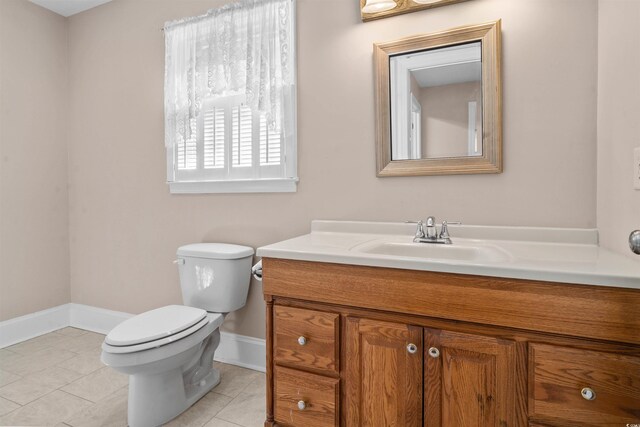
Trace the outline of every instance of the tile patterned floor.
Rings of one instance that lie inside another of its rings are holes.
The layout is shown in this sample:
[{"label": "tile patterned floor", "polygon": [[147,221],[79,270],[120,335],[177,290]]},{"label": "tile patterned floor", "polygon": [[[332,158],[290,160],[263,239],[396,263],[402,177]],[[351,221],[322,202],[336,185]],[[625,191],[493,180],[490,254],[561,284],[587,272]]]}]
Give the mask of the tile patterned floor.
[{"label": "tile patterned floor", "polygon": [[[54,426],[59,427],[126,426],[128,378],[103,365],[100,360],[100,346],[105,336],[74,328],[65,328],[0,350],[0,426]],[[252,427],[263,426],[265,410],[265,377],[263,373],[215,362],[215,366],[222,372],[222,382],[187,411],[166,425],[173,427],[183,426],[194,427]]]}]

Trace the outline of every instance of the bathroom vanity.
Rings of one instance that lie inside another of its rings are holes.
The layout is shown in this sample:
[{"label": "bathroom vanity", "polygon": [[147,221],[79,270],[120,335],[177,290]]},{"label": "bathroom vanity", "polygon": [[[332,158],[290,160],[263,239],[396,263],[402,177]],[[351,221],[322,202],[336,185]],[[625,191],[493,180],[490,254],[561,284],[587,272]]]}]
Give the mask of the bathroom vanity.
[{"label": "bathroom vanity", "polygon": [[597,231],[495,227],[451,227],[453,245],[413,244],[411,225],[314,221],[311,234],[257,249],[263,260],[263,280],[267,311],[267,405],[266,426],[501,426],[596,426],[640,423],[640,264],[597,247]]}]

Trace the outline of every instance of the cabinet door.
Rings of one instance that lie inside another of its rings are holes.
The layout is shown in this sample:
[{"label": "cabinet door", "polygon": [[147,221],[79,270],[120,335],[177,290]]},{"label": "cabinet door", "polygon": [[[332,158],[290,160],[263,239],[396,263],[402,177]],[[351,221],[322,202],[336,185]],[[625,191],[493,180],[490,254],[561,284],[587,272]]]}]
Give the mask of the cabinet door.
[{"label": "cabinet door", "polygon": [[344,414],[346,426],[392,426],[403,427],[422,426],[422,328],[414,326],[349,317],[346,323],[345,350],[344,354],[345,372],[345,407]]},{"label": "cabinet door", "polygon": [[515,410],[517,389],[516,384],[516,342],[496,338],[437,330],[425,329],[425,422],[424,427],[456,427],[461,426],[494,427],[505,427],[514,426],[516,422]]}]

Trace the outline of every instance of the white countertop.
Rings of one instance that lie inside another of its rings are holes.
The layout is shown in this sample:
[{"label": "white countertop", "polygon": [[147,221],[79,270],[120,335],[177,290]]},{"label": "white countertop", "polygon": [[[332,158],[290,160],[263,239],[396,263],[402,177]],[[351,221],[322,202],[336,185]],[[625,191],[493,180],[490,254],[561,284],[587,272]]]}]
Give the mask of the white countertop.
[{"label": "white countertop", "polygon": [[[640,255],[636,261],[598,246],[598,232],[594,229],[537,228],[529,227],[449,226],[453,245],[435,245],[428,243],[412,243],[416,224],[343,221],[312,221],[311,233],[302,236],[258,248],[257,255],[263,257],[344,264],[500,277],[640,289]],[[471,261],[466,259],[445,259],[427,256],[398,256],[368,252],[380,244],[397,245],[405,248],[422,250],[424,245],[437,246],[434,251],[454,251],[466,248],[484,250],[497,255]]]}]

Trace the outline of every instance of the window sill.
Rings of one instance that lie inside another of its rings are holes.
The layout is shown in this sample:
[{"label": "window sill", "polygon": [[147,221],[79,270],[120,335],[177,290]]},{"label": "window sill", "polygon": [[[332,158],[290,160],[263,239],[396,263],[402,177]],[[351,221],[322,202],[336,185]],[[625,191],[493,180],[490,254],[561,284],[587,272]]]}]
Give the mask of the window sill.
[{"label": "window sill", "polygon": [[216,193],[267,193],[296,192],[297,186],[298,178],[283,178],[279,179],[236,180],[224,181],[190,181],[168,182],[171,194],[193,194]]}]

